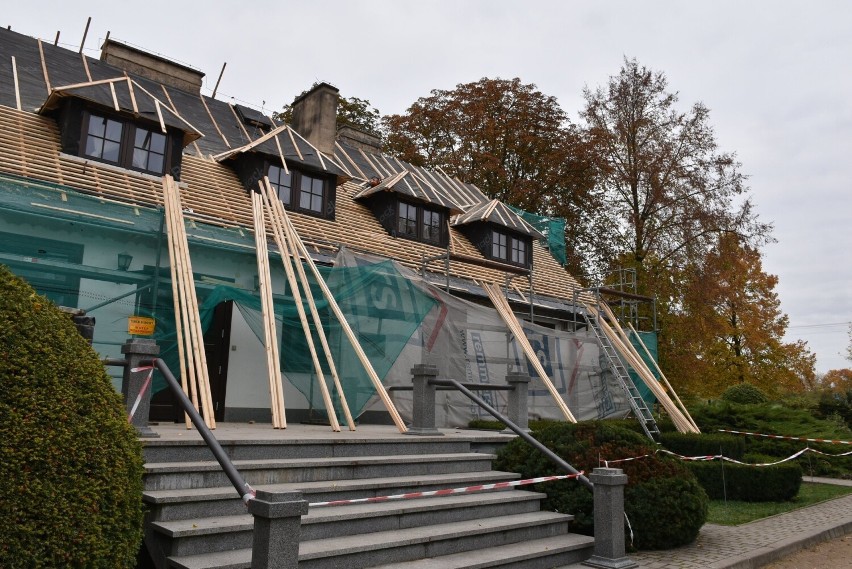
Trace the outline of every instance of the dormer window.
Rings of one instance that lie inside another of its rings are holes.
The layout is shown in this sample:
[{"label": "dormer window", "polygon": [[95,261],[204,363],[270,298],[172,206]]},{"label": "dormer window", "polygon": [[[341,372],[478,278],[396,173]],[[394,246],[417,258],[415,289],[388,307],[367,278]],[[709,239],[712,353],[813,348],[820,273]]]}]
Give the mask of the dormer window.
[{"label": "dormer window", "polygon": [[438,210],[423,204],[416,204],[400,200],[397,203],[397,216],[396,235],[430,244],[441,246],[444,242],[445,214]]},{"label": "dormer window", "polygon": [[173,138],[161,132],[160,128],[150,128],[120,117],[89,111],[84,111],[81,130],[83,134],[79,144],[80,156],[157,176],[163,176],[170,161],[170,144]]},{"label": "dormer window", "polygon": [[512,233],[491,229],[491,240],[490,257],[495,260],[509,263],[526,267],[529,266],[529,257],[528,253],[530,245],[530,238]]},{"label": "dormer window", "polygon": [[334,219],[334,212],[333,181],[329,178],[307,173],[291,168],[287,171],[282,167],[276,164],[267,164],[267,176],[273,189],[286,208],[295,211],[323,217],[329,219]]}]

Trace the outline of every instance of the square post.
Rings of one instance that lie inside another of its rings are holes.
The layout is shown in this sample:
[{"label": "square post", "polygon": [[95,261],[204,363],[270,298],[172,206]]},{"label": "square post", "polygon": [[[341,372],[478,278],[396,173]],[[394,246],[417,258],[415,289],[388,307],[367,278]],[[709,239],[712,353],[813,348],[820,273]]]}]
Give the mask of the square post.
[{"label": "square post", "polygon": [[584,565],[601,569],[629,569],[638,567],[637,563],[628,558],[625,553],[624,512],[624,488],[627,483],[627,477],[621,469],[611,468],[595,468],[589,478],[594,485],[594,524],[595,532],[594,553],[589,559],[583,562]]},{"label": "square post", "polygon": [[251,569],[298,569],[298,564],[301,517],[309,512],[309,503],[302,499],[302,492],[269,492],[257,489],[256,497],[247,503],[248,510],[254,517],[254,524]]},{"label": "square post", "polygon": [[[506,382],[514,388],[508,393],[508,418],[523,430],[529,432],[528,424],[529,420],[528,397],[528,391],[530,380],[530,376],[525,373],[511,373],[506,375]],[[509,429],[504,429],[503,433],[514,433]]]},{"label": "square post", "polygon": [[436,387],[429,382],[438,376],[438,371],[436,366],[428,364],[417,364],[411,369],[413,385],[413,422],[406,434],[425,436],[440,436],[444,435],[436,427]]},{"label": "square post", "polygon": [[160,436],[148,427],[152,383],[148,380],[151,370],[132,371],[140,366],[142,361],[156,358],[160,350],[155,341],[150,339],[131,338],[121,347],[121,351],[125,356],[126,364],[124,368],[122,387],[122,392],[127,412],[132,424],[136,429],[138,436],[146,438],[156,438]]}]

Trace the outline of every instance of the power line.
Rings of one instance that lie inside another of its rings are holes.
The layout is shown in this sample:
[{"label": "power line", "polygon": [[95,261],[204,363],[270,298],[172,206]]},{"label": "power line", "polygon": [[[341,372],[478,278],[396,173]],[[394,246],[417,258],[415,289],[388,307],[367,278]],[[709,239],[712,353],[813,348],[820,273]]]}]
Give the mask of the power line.
[{"label": "power line", "polygon": [[787,329],[800,328],[819,328],[841,326],[849,326],[852,322],[847,321],[847,322],[827,323],[804,325],[800,325],[788,326]]}]

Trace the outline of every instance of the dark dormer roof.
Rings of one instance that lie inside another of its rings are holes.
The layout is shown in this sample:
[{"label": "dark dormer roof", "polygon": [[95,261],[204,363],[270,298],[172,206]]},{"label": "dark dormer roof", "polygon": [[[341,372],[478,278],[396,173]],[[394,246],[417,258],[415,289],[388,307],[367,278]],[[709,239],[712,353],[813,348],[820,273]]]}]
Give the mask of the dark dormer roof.
[{"label": "dark dormer roof", "polygon": [[384,191],[390,191],[400,195],[430,204],[434,204],[447,209],[452,213],[460,213],[464,211],[447,196],[425,180],[419,180],[415,173],[408,170],[404,170],[384,180],[375,186],[368,187],[356,193],[353,197],[359,199]]},{"label": "dark dormer roof", "polygon": [[271,119],[259,111],[239,104],[233,104],[236,113],[246,126],[260,127],[262,129],[269,130],[275,127],[275,125]]},{"label": "dark dormer roof", "polygon": [[169,126],[184,133],[184,146],[202,137],[202,133],[176,112],[170,106],[127,75],[114,78],[53,87],[38,112],[45,115],[59,107],[64,98],[78,98],[129,117],[135,118],[139,117],[160,124],[164,133]]},{"label": "dark dormer roof", "polygon": [[460,226],[476,222],[489,222],[506,228],[515,232],[539,239],[545,236],[499,200],[491,200],[471,208],[463,214],[454,217],[451,221],[451,226]]},{"label": "dark dormer roof", "polygon": [[234,159],[243,154],[250,152],[259,153],[278,160],[283,164],[298,164],[306,166],[313,170],[335,175],[339,184],[351,178],[345,170],[340,167],[335,159],[324,155],[286,124],[282,124],[257,139],[242,146],[219,154],[212,157],[218,162],[223,162]]}]

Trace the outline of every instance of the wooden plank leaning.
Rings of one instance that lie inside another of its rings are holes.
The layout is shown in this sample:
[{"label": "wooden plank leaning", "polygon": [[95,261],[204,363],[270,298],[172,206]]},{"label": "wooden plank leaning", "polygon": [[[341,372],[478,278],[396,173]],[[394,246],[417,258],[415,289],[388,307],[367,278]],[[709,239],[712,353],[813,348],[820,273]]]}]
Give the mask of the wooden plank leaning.
[{"label": "wooden plank leaning", "polygon": [[496,309],[514,336],[516,341],[548,390],[559,408],[568,421],[576,424],[577,421],[553,384],[540,362],[537,355],[527,339],[522,327],[513,313],[509,304],[499,287],[495,284],[484,283],[484,287]]},{"label": "wooden plank leaning", "polygon": [[[285,240],[289,247],[288,253],[293,260],[297,275],[304,291],[318,337],[324,352],[335,387],[340,398],[340,404],[343,410],[349,430],[355,432],[356,428],[337,370],[325,332],[322,320],[319,314],[313,294],[302,263],[295,236],[285,222],[280,225],[284,231]],[[273,193],[269,180],[265,177],[264,183],[269,196]],[[283,208],[279,200],[273,202],[275,209]],[[280,212],[276,218],[281,221]]]},{"label": "wooden plank leaning", "polygon": [[653,363],[655,368],[674,397],[685,417],[691,424],[695,428],[696,432],[700,432],[700,430],[676,392],[669,382],[667,378],[656,361],[651,354],[647,346],[631,323],[628,322],[628,326],[635,336],[638,342],[641,346],[648,357]]},{"label": "wooden plank leaning", "polygon": [[258,272],[258,280],[261,302],[262,319],[264,324],[264,346],[266,355],[267,371],[270,392],[271,412],[273,428],[286,428],[286,418],[281,379],[279,354],[277,348],[277,331],[275,325],[274,308],[271,291],[271,277],[269,263],[265,218],[263,210],[263,198],[256,192],[251,192]]},{"label": "wooden plank leaning", "polygon": [[339,306],[333,296],[305,246],[285,211],[282,208],[283,221],[288,227],[294,238],[294,242],[307,263],[332,311],[340,324],[347,338],[369,377],[376,391],[397,428],[402,433],[408,432],[407,428],[368,358]]},{"label": "wooden plank leaning", "polygon": [[184,331],[189,337],[191,358],[187,358],[192,364],[198,386],[198,403],[204,414],[205,422],[210,429],[215,429],[216,425],[210,390],[206,359],[193,274],[178,187],[171,175],[166,174],[163,179],[164,195],[168,196],[171,207],[171,219],[174,230],[175,258],[178,271],[179,294],[182,308],[181,313],[184,318]]},{"label": "wooden plank leaning", "polygon": [[[171,214],[174,206],[170,202],[170,195],[167,191],[164,182],[163,193],[164,212],[167,224],[167,240],[170,263],[171,284],[174,307],[176,334],[182,388],[185,394],[190,395],[190,390],[188,379],[188,370],[186,356],[184,349],[184,338],[180,302],[180,296],[178,290],[178,273],[174,245],[175,236]],[[191,398],[193,405],[197,411],[198,405],[194,383],[191,387]],[[192,429],[192,424],[188,414],[184,412],[185,425],[187,429]]]},{"label": "wooden plank leaning", "polygon": [[274,204],[280,204],[280,200],[270,194],[265,186],[264,179],[258,183],[268,212],[270,212],[271,224],[274,236],[279,249],[287,278],[313,363],[323,401],[332,430],[336,432],[341,430],[320,362],[313,341],[313,337],[304,307],[300,291],[288,253],[288,248],[285,235],[281,224],[280,213]]}]

